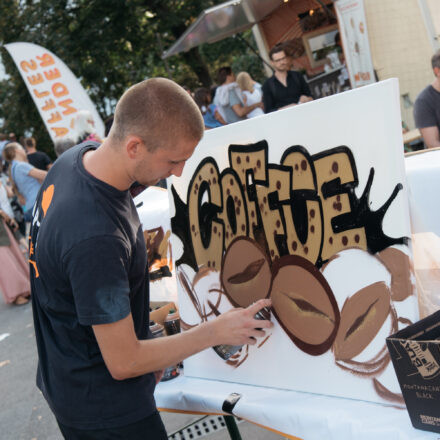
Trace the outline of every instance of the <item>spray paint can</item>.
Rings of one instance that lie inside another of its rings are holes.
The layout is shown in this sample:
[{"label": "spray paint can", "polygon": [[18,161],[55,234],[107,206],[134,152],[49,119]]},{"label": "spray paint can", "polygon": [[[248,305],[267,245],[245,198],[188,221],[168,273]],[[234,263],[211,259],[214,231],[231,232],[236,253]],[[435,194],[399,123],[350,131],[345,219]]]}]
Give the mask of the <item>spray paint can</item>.
[{"label": "spray paint can", "polygon": [[170,308],[169,312],[164,321],[164,325],[166,333],[170,336],[175,334],[180,333],[180,318],[179,313],[175,310]]},{"label": "spray paint can", "polygon": [[[179,312],[173,309],[170,309],[169,312],[164,321],[164,324],[165,330],[168,336],[174,335],[175,334],[180,333],[180,317]],[[178,363],[179,368],[183,368],[183,362]]]},{"label": "spray paint can", "polygon": [[[152,334],[153,338],[165,337],[164,329],[164,326],[158,323],[153,322],[155,321],[150,321],[149,326],[149,328]],[[163,375],[161,379],[161,382],[170,380],[178,376],[179,375],[179,371],[175,365],[168,367],[165,370]]]},{"label": "spray paint can", "polygon": [[[222,359],[227,360],[233,355],[239,351],[242,347],[241,345],[239,346],[229,345],[224,344],[218,345],[213,347],[214,350]],[[255,314],[254,318],[258,320],[270,320],[271,316],[271,312],[269,307],[265,307]]]}]

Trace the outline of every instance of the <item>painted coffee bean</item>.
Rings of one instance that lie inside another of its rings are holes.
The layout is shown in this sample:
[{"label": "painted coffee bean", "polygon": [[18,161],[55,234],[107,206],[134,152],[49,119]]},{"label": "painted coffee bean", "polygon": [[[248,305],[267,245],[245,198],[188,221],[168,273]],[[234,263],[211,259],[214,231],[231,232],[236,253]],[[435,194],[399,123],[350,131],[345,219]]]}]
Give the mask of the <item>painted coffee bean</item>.
[{"label": "painted coffee bean", "polygon": [[223,259],[221,273],[221,282],[226,295],[233,305],[237,307],[246,307],[260,299],[266,298],[269,294],[272,280],[269,260],[258,244],[252,240],[246,237],[239,237],[232,241],[225,254]]},{"label": "painted coffee bean", "polygon": [[333,347],[334,354],[336,360],[348,360],[352,359],[363,351],[374,338],[382,327],[390,311],[390,292],[387,286],[384,282],[377,282],[360,290],[346,300],[341,311],[341,320],[338,332]]},{"label": "painted coffee bean", "polygon": [[392,247],[389,247],[375,255],[384,265],[391,274],[391,296],[394,301],[402,301],[412,295],[414,287],[411,281],[412,266],[408,255],[396,248]]},{"label": "painted coffee bean", "polygon": [[273,268],[273,280],[271,294],[272,303],[274,314],[283,328],[298,348],[311,355],[321,355],[331,347],[338,329],[340,317],[338,307],[332,291],[324,277],[314,265],[304,258],[298,256],[286,255],[276,261]]}]

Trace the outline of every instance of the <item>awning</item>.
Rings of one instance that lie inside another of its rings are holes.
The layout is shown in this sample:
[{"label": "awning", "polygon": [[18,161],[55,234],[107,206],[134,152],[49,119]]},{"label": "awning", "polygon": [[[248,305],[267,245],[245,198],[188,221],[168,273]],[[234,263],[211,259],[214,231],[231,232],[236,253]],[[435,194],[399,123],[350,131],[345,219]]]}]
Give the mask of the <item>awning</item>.
[{"label": "awning", "polygon": [[181,52],[187,51],[194,47],[204,43],[213,43],[248,29],[263,19],[287,0],[232,0],[202,11],[197,19],[171,47],[163,53],[162,58],[164,59]]}]

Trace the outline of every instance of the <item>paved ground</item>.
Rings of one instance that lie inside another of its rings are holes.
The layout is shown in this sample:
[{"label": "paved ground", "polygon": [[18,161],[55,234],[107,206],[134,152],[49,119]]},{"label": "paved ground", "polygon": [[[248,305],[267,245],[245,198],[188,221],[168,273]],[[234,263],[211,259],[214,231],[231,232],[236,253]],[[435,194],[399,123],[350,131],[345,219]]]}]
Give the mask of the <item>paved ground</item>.
[{"label": "paved ground", "polygon": [[[8,306],[3,303],[0,296],[0,440],[62,440],[54,418],[41,394],[35,385],[36,357],[35,339],[32,321],[32,311],[30,303],[24,306]],[[282,437],[246,422],[242,422],[238,425],[243,440],[281,440]],[[169,435],[180,429],[192,420],[201,417],[168,413],[164,413],[163,418]],[[202,437],[208,440],[226,440],[230,438],[225,429],[220,429],[213,433]],[[177,435],[175,440],[181,440],[181,436]]]}]

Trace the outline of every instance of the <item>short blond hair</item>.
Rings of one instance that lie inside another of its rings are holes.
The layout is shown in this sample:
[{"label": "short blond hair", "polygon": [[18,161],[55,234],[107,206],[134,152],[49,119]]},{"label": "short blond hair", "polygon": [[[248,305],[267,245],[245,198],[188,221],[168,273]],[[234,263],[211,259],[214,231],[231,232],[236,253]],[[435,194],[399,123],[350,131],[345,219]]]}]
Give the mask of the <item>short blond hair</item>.
[{"label": "short blond hair", "polygon": [[242,91],[247,91],[252,92],[254,87],[254,83],[249,73],[245,72],[240,72],[237,76],[236,81],[238,85]]},{"label": "short blond hair", "polygon": [[23,147],[17,142],[10,142],[4,147],[3,152],[3,158],[7,161],[9,162],[15,159],[17,149],[23,149]]},{"label": "short blond hair", "polygon": [[204,132],[204,123],[200,110],[189,94],[181,87],[173,81],[163,78],[153,78],[141,82],[129,88],[120,99],[116,107],[113,124],[108,137],[122,142],[128,135],[137,135],[144,141],[150,151],[160,148],[166,148],[172,145],[172,140],[183,139],[199,141],[202,137]]}]

